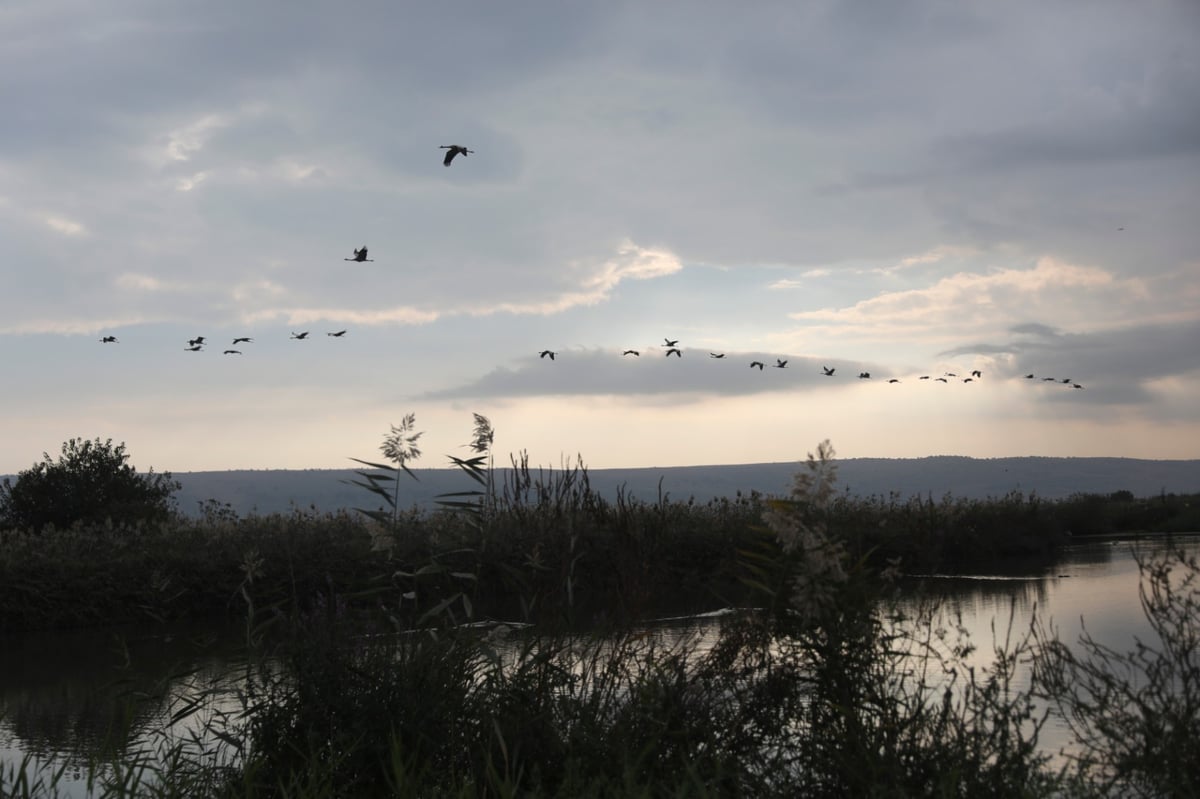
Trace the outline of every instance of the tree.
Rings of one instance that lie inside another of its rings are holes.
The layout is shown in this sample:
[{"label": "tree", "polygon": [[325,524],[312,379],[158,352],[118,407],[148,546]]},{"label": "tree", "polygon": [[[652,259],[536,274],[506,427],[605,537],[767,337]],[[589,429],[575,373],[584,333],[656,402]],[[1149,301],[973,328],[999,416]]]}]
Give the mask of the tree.
[{"label": "tree", "polygon": [[51,524],[59,528],[66,528],[78,523],[87,524],[154,522],[168,519],[174,511],[173,493],[182,487],[168,472],[140,474],[128,461],[124,442],[114,447],[111,440],[79,440],[73,438],[62,445],[62,452],[56,463],[44,452],[43,460],[18,475],[15,484],[6,478],[0,489],[0,523],[8,527],[39,530]]}]

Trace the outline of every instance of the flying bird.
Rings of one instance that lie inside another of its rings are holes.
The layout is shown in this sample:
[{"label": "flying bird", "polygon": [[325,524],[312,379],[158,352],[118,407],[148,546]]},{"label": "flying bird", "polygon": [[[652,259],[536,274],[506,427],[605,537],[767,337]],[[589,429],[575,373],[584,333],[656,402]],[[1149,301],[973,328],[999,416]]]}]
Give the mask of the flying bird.
[{"label": "flying bird", "polygon": [[969,378],[964,378],[962,382],[967,383],[973,382],[974,378],[968,377]]},{"label": "flying bird", "polygon": [[757,367],[760,371],[764,369],[764,364],[759,361],[753,361],[750,363],[750,367],[753,368]]},{"label": "flying bird", "polygon": [[226,355],[233,354],[241,355],[242,353],[241,351],[234,349],[227,349],[222,353]]},{"label": "flying bird", "polygon": [[891,378],[893,379],[889,379],[888,383],[897,383],[901,382],[900,380],[896,378]]},{"label": "flying bird", "polygon": [[929,380],[931,376],[927,375],[923,375],[918,379],[923,380]]},{"label": "flying bird", "polygon": [[326,336],[335,337],[341,337],[346,334],[347,330],[342,330],[335,332],[328,332]]},{"label": "flying bird", "polygon": [[238,337],[232,340],[232,345],[236,345],[240,343],[252,343],[253,339],[249,337]]},{"label": "flying bird", "polygon": [[540,352],[540,358],[544,359],[548,356],[551,360],[555,360],[556,352],[548,350],[544,350]]},{"label": "flying bird", "polygon": [[858,376],[860,380],[861,379],[869,379],[870,377],[870,373],[868,372],[860,372]]},{"label": "flying bird", "polygon": [[788,361],[783,359],[777,359],[777,363],[775,364],[773,368],[779,368],[781,369],[786,368]]},{"label": "flying bird", "polygon": [[1070,378],[1065,378],[1060,381],[1064,384],[1070,384],[1074,381]]},{"label": "flying bird", "polygon": [[1072,386],[1073,389],[1083,389],[1082,385],[1077,383],[1073,383]]},{"label": "flying bird", "polygon": [[824,376],[833,376],[837,367],[831,368],[822,366]]},{"label": "flying bird", "polygon": [[674,347],[678,345],[678,340],[672,340],[664,338],[664,345],[660,345],[666,347]]},{"label": "flying bird", "polygon": [[119,343],[115,336],[105,336],[99,341],[102,343]]},{"label": "flying bird", "polygon": [[667,358],[673,354],[677,357],[681,357],[681,352],[678,348],[674,347],[670,347],[665,354]]},{"label": "flying bird", "polygon": [[937,382],[949,383],[947,379],[943,377],[940,377],[935,379],[936,383]]},{"label": "flying bird", "polygon": [[445,167],[449,167],[456,156],[462,154],[465,158],[467,154],[471,154],[475,151],[470,150],[463,146],[457,145],[444,145],[439,148],[447,150],[443,163]]},{"label": "flying bird", "polygon": [[973,370],[971,373],[972,376],[976,378],[981,378],[983,373],[979,370]]},{"label": "flying bird", "polygon": [[367,258],[368,253],[368,249],[365,245],[359,249],[353,249],[354,257],[352,258],[344,258],[343,261],[360,262],[373,262],[374,259]]},{"label": "flying bird", "polygon": [[198,344],[195,344],[184,349],[187,351],[197,352],[202,350],[202,345]]},{"label": "flying bird", "polygon": [[632,349],[628,349],[623,352],[623,356],[633,355],[639,357],[640,357],[640,351]]},{"label": "flying bird", "polygon": [[1036,376],[1032,373],[1025,375],[1025,378],[1028,379],[1032,379]]},{"label": "flying bird", "polygon": [[293,331],[291,335],[291,339],[301,340],[306,339],[309,334],[309,331],[305,331],[298,334]]},{"label": "flying bird", "polygon": [[193,339],[189,339],[188,342],[189,346],[201,345],[205,343],[205,336],[199,336]]},{"label": "flying bird", "polygon": [[719,353],[714,353],[710,352],[710,358],[717,359],[722,359],[726,357],[724,353],[717,354]]}]

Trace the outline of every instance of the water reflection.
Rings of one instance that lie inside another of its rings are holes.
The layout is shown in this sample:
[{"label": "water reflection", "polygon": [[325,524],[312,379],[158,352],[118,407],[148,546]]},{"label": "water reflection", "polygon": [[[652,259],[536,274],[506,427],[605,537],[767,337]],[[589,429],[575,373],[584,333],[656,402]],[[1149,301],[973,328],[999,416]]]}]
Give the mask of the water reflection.
[{"label": "water reflection", "polygon": [[146,730],[164,721],[170,697],[178,692],[181,681],[219,680],[235,663],[236,638],[211,629],[174,629],[151,632],[133,629],[50,632],[3,637],[0,646],[0,747],[44,759],[53,757],[75,766],[130,750]]},{"label": "water reflection", "polygon": [[[244,675],[245,660],[237,631],[162,629],[158,631],[132,630],[87,631],[29,634],[0,639],[0,767],[10,767],[27,755],[77,766],[143,744],[149,731],[163,726],[170,716],[171,700],[195,686],[231,685]],[[1011,618],[1014,635],[1024,634],[1034,616],[1056,629],[1061,640],[1074,646],[1084,628],[1097,640],[1121,650],[1131,647],[1135,636],[1149,643],[1152,633],[1143,616],[1138,594],[1139,574],[1135,557],[1162,554],[1172,544],[1160,538],[1136,541],[1086,542],[1069,545],[1059,565],[1033,573],[929,575],[910,578],[903,587],[913,612],[936,602],[946,623],[961,627],[976,646],[971,665],[988,666],[994,640],[1002,643]],[[667,644],[689,640],[704,650],[706,637],[714,638],[720,618],[691,617],[665,621],[653,627]],[[1044,742],[1049,751],[1057,751],[1068,732],[1064,725],[1052,723]],[[1200,550],[1200,538],[1181,539],[1188,552]],[[78,785],[67,785],[65,793],[79,795]]]}]

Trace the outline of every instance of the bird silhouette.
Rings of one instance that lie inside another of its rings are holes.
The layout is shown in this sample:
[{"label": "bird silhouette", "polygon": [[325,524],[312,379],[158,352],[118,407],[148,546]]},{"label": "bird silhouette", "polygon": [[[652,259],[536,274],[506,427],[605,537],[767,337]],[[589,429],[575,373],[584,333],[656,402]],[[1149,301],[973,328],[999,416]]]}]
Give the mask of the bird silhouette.
[{"label": "bird silhouette", "polygon": [[187,351],[193,352],[197,352],[202,350],[202,345],[198,344],[194,344],[184,349]]},{"label": "bird silhouette", "polygon": [[447,150],[443,162],[444,166],[449,167],[456,156],[462,154],[465,158],[467,154],[471,154],[475,151],[470,150],[463,146],[457,145],[444,145],[439,148]]},{"label": "bird silhouette", "polygon": [[1053,382],[1057,379],[1056,378],[1050,377],[1045,377],[1041,379],[1044,382]]},{"label": "bird silhouette", "polygon": [[193,339],[189,339],[188,342],[189,346],[203,345],[205,342],[205,336],[199,336]]},{"label": "bird silhouette", "polygon": [[900,380],[896,378],[888,379],[888,383],[897,383],[901,382]]},{"label": "bird silhouette", "polygon": [[710,352],[710,358],[717,359],[721,359],[725,358],[725,353],[714,353]]},{"label": "bird silhouette", "polygon": [[352,258],[344,258],[343,261],[360,262],[373,262],[374,259],[367,259],[368,249],[365,245],[359,249],[353,249],[354,257]]},{"label": "bird silhouette", "polygon": [[328,332],[326,336],[335,337],[341,337],[346,334],[347,330],[341,330],[336,332]]},{"label": "bird silhouette", "polygon": [[957,377],[957,373],[946,372],[945,375],[947,377]]},{"label": "bird silhouette", "polygon": [[640,357],[640,351],[632,349],[628,349],[623,352],[624,356],[632,355]]},{"label": "bird silhouette", "polygon": [[764,364],[759,361],[753,361],[750,363],[750,367],[753,368],[757,367],[760,371],[764,369]]},{"label": "bird silhouette", "polygon": [[234,349],[227,349],[222,353],[226,355],[233,354],[241,355],[242,353],[241,351]]},{"label": "bird silhouette", "polygon": [[777,363],[775,364],[773,368],[779,368],[781,369],[786,368],[788,361],[783,359],[777,359]]},{"label": "bird silhouette", "polygon": [[930,379],[930,375],[923,375],[918,379],[923,380],[928,380]]},{"label": "bird silhouette", "polygon": [[1083,386],[1077,383],[1073,383],[1072,386],[1073,389],[1083,389]]},{"label": "bird silhouette", "polygon": [[973,382],[974,378],[968,377],[969,378],[964,378],[962,382],[967,383]]},{"label": "bird silhouette", "polygon": [[115,336],[105,336],[99,341],[102,343],[119,343]]},{"label": "bird silhouette", "polygon": [[1074,381],[1070,378],[1065,378],[1060,381],[1064,384],[1070,384]]},{"label": "bird silhouette", "polygon": [[238,337],[233,339],[232,344],[236,345],[240,343],[252,343],[253,339],[249,337]]},{"label": "bird silhouette", "polygon": [[971,373],[972,376],[976,378],[981,378],[983,373],[979,370],[973,370]]},{"label": "bird silhouette", "polygon": [[309,331],[305,331],[298,334],[293,331],[291,335],[291,339],[301,340],[306,339],[309,334]]},{"label": "bird silhouette", "polygon": [[947,379],[943,377],[940,377],[935,379],[936,383],[937,382],[949,383]]},{"label": "bird silhouette", "polygon": [[860,372],[858,376],[860,380],[861,379],[869,379],[870,377],[870,373],[868,372]]},{"label": "bird silhouette", "polygon": [[667,347],[674,347],[678,345],[678,340],[672,340],[664,338],[665,343],[660,346]]},{"label": "bird silhouette", "polygon": [[544,359],[548,356],[551,360],[555,360],[556,352],[548,350],[544,350],[540,352],[540,358]]},{"label": "bird silhouette", "polygon": [[831,368],[822,366],[824,376],[833,376],[837,367]]},{"label": "bird silhouette", "polygon": [[1025,375],[1025,378],[1028,379],[1032,379],[1036,376],[1032,373]]},{"label": "bird silhouette", "polygon": [[665,354],[666,357],[670,357],[673,353],[677,357],[681,358],[681,352],[678,348],[674,347],[670,347]]}]

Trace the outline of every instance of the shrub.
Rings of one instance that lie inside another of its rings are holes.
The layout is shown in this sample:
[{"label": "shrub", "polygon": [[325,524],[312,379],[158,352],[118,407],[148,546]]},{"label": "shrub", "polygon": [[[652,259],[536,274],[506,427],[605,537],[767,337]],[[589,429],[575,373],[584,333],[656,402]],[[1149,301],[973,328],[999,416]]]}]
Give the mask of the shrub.
[{"label": "shrub", "polygon": [[175,511],[172,494],[181,487],[168,472],[140,474],[129,464],[124,442],[114,447],[111,439],[90,441],[72,438],[62,445],[62,452],[57,462],[44,452],[43,461],[20,473],[15,484],[6,479],[0,489],[0,524],[13,528],[40,530],[49,525],[62,529],[80,523],[86,525],[103,524],[109,521],[121,524],[165,521]]}]

